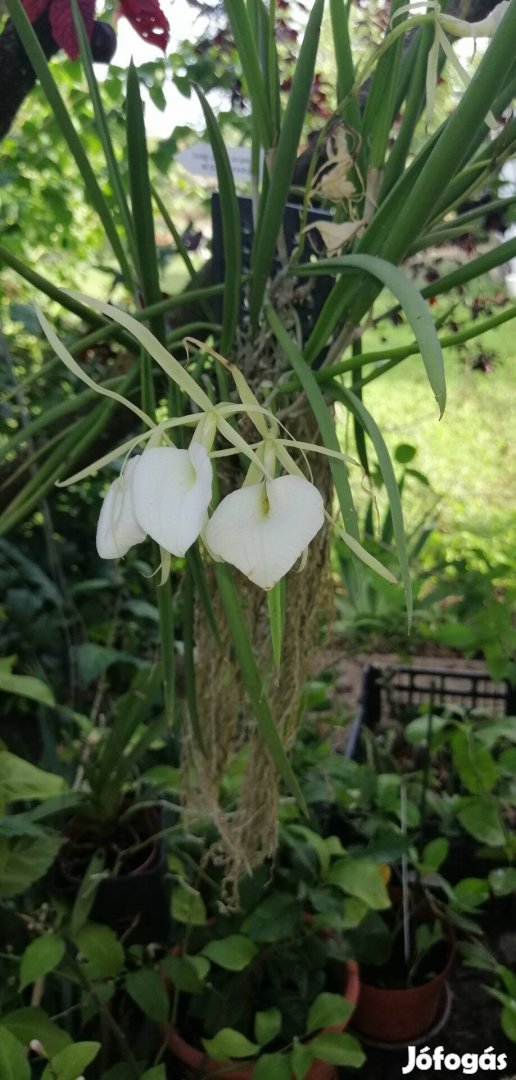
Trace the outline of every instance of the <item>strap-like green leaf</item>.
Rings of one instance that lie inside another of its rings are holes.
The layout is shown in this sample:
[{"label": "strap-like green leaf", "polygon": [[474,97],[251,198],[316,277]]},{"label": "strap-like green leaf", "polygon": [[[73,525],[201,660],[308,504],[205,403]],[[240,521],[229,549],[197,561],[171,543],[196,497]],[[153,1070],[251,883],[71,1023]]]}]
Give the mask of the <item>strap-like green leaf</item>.
[{"label": "strap-like green leaf", "polygon": [[413,606],[412,599],[412,589],[401,500],[398,485],[389,453],[384,439],[374,419],[357,396],[342,386],[338,391],[334,388],[335,396],[356,416],[363,427],[367,432],[374,446],[380,469],[388,497],[391,514],[394,537],[396,542],[401,574],[405,592],[409,627],[412,617]]},{"label": "strap-like green leaf", "polygon": [[315,264],[296,267],[296,273],[309,275],[336,272],[349,268],[361,270],[381,281],[397,298],[411,326],[418,344],[430,384],[442,417],[446,401],[446,386],[443,355],[437,334],[428,308],[420,293],[404,273],[398,268],[385,260],[373,256],[356,254],[333,259],[321,260]]},{"label": "strap-like green leaf", "polygon": [[316,0],[311,11],[297,62],[272,169],[269,188],[262,216],[259,220],[252,253],[252,279],[250,295],[250,320],[256,326],[281,227],[306,114],[313,78],[324,4],[324,0]]},{"label": "strap-like green leaf", "polygon": [[101,141],[113,193],[116,199],[130,249],[136,266],[136,253],[134,231],[126,194],[114,150],[110,132],[93,64],[90,43],[86,33],[82,14],[77,0],[72,0],[72,12],[79,43],[82,61],[94,110],[98,133]]},{"label": "strap-like green leaf", "polygon": [[262,146],[266,149],[272,145],[272,124],[267,102],[267,96],[255,40],[244,0],[226,0],[226,9],[252,105],[252,117],[256,124],[257,130]]},{"label": "strap-like green leaf", "polygon": [[33,68],[53,111],[62,134],[76,162],[83,180],[86,194],[97,213],[129,287],[131,282],[131,272],[124,249],[117,232],[110,209],[100,187],[79,136],[74,127],[51,72],[46,58],[20,0],[6,0],[7,9]]},{"label": "strap-like green leaf", "polygon": [[241,235],[239,210],[232,169],[224,142],[215,117],[207,100],[200,90],[195,87],[205,118],[208,136],[215,161],[219,191],[222,221],[225,273],[225,288],[223,296],[223,316],[220,350],[224,355],[231,350],[238,323],[241,302],[240,289],[241,267]]},{"label": "strap-like green leaf", "polygon": [[341,109],[342,118],[356,132],[361,131],[361,120],[358,99],[350,94],[355,82],[355,74],[349,32],[349,21],[350,9],[344,0],[330,0],[330,10],[333,44],[337,76],[337,97],[339,104],[344,103]]},{"label": "strap-like green leaf", "polygon": [[64,466],[68,466],[81,457],[104,430],[115,403],[110,400],[101,403],[87,416],[82,418],[67,434],[65,438],[60,438],[58,445],[40,467],[37,472],[0,515],[0,535],[5,535],[19,522],[27,519],[30,514],[38,505],[62,474]]},{"label": "strap-like green leaf", "polygon": [[170,579],[157,588],[157,597],[159,618],[161,647],[163,670],[163,682],[165,702],[165,711],[167,726],[171,729],[174,723],[175,715],[175,690],[176,666],[174,622],[174,609]]},{"label": "strap-like green leaf", "polygon": [[[145,305],[157,304],[162,298],[157,258],[150,182],[148,168],[148,154],[143,111],[138,74],[133,62],[130,63],[127,79],[127,149],[132,210],[139,270],[140,283]],[[165,344],[165,326],[162,314],[156,314],[150,320],[152,332],[161,343]]]},{"label": "strap-like green leaf", "polygon": [[276,669],[279,673],[281,662],[282,638],[283,632],[285,609],[285,597],[286,593],[285,578],[282,578],[267,594],[273,656]]},{"label": "strap-like green leaf", "polygon": [[[370,169],[382,169],[392,126],[396,101],[396,91],[399,80],[399,74],[405,40],[401,35],[393,46],[380,57],[371,80],[368,92],[362,127],[363,139],[370,142],[368,165]],[[390,10],[392,16],[401,7],[404,0],[393,0]]]},{"label": "strap-like green leaf", "polygon": [[183,652],[185,691],[189,714],[196,741],[200,749],[204,752],[202,730],[199,720],[197,707],[195,669],[194,656],[194,628],[195,610],[194,606],[195,594],[194,579],[191,560],[187,559],[186,568],[183,583],[183,638],[184,654]]}]

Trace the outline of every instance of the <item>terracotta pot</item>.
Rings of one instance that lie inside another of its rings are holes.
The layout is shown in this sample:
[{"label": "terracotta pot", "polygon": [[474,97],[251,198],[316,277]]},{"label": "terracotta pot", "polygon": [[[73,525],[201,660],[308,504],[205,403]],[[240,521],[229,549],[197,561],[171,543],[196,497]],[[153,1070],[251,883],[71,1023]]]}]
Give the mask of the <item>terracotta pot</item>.
[{"label": "terracotta pot", "polygon": [[449,944],[449,954],[446,964],[438,974],[428,981],[420,985],[403,989],[393,989],[374,986],[361,980],[359,1004],[353,1015],[353,1027],[359,1033],[379,1042],[402,1045],[410,1043],[418,1037],[431,1029],[438,1016],[444,997],[446,986],[446,981],[454,961],[454,935],[451,925],[444,923],[444,927]]},{"label": "terracotta pot", "polygon": [[[239,1064],[232,1062],[216,1062],[211,1060],[200,1050],[188,1043],[169,1025],[162,1025],[162,1032],[170,1051],[199,1077],[216,1073],[218,1080],[251,1080],[255,1062],[247,1060]],[[360,992],[359,968],[355,960],[349,960],[346,965],[346,984],[342,995],[352,1006],[356,1007]],[[314,1060],[304,1080],[336,1080],[338,1073],[336,1067],[318,1060]],[[343,1032],[349,1023],[349,1018],[341,1024],[324,1029],[325,1033],[332,1032]]]}]

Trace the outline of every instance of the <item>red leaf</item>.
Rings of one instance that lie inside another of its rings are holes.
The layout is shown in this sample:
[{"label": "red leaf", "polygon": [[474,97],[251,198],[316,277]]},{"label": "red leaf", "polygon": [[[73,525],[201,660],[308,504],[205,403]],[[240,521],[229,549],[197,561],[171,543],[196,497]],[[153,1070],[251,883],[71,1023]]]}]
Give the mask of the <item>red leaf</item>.
[{"label": "red leaf", "polygon": [[121,15],[125,16],[142,39],[161,48],[165,52],[169,39],[169,24],[167,19],[160,7],[158,0],[121,0],[120,11]]},{"label": "red leaf", "polygon": [[47,7],[50,1],[51,0],[23,0],[23,6],[31,23],[35,22]]},{"label": "red leaf", "polygon": [[[50,0],[50,23],[52,34],[57,45],[64,49],[70,58],[75,61],[79,55],[79,46],[72,15],[71,0]],[[90,39],[93,30],[95,11],[95,0],[78,0],[79,7],[83,18],[87,35]]]}]

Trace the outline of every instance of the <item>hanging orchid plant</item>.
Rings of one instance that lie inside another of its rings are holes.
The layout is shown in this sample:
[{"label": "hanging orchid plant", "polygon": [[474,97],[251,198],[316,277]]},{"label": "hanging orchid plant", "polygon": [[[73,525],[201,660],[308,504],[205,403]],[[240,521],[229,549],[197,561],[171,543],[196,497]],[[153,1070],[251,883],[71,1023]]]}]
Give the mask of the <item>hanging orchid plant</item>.
[{"label": "hanging orchid plant", "polygon": [[[223,402],[215,405],[193,379],[153,335],[130,316],[109,305],[78,294],[72,294],[128,329],[156,360],[199,411],[157,424],[129,400],[94,383],[75,361],[40,311],[38,316],[45,335],[68,369],[97,391],[113,397],[137,414],[148,430],[60,484],[69,485],[125,454],[127,458],[119,476],[110,486],[104,498],[97,527],[97,549],[101,559],[123,558],[132,547],[151,537],[159,546],[162,554],[162,585],[167,580],[171,556],[182,557],[200,537],[210,557],[233,565],[257,586],[270,591],[293,567],[299,559],[306,561],[307,548],[327,520],[333,523],[316,486],[306,478],[292,456],[292,450],[321,453],[328,457],[357,465],[348,455],[314,444],[298,442],[282,432],[272,412],[262,407],[240,371],[216,352],[209,350],[232,374],[241,403]],[[242,487],[225,496],[211,514],[213,477],[212,460],[229,453],[244,455],[250,463]],[[259,441],[249,445],[229,422],[230,417],[246,413],[258,433]],[[340,527],[339,532],[361,558],[394,584],[396,579]],[[182,426],[195,428],[188,450],[170,444],[169,432]],[[213,449],[218,433],[228,445],[225,449]],[[143,444],[143,454],[128,456]],[[192,344],[206,351],[200,342],[190,339]]]}]

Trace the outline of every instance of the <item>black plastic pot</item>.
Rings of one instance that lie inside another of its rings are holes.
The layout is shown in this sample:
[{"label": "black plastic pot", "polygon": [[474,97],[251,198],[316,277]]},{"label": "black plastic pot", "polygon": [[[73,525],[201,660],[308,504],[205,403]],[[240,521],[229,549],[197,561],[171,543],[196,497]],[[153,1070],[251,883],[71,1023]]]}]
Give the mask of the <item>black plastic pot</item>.
[{"label": "black plastic pot", "polygon": [[[166,848],[162,840],[157,840],[142,848],[137,857],[133,857],[126,872],[104,878],[100,881],[90,913],[89,919],[109,926],[128,943],[146,944],[152,942],[167,943],[170,926],[170,886],[167,876]],[[58,893],[73,901],[82,880],[72,869],[74,859],[83,846],[90,849],[91,823],[76,817],[70,820],[66,829],[69,839],[62,849],[54,866],[53,885]],[[149,838],[160,831],[162,826],[161,815],[157,809],[146,809],[143,815]]]}]

